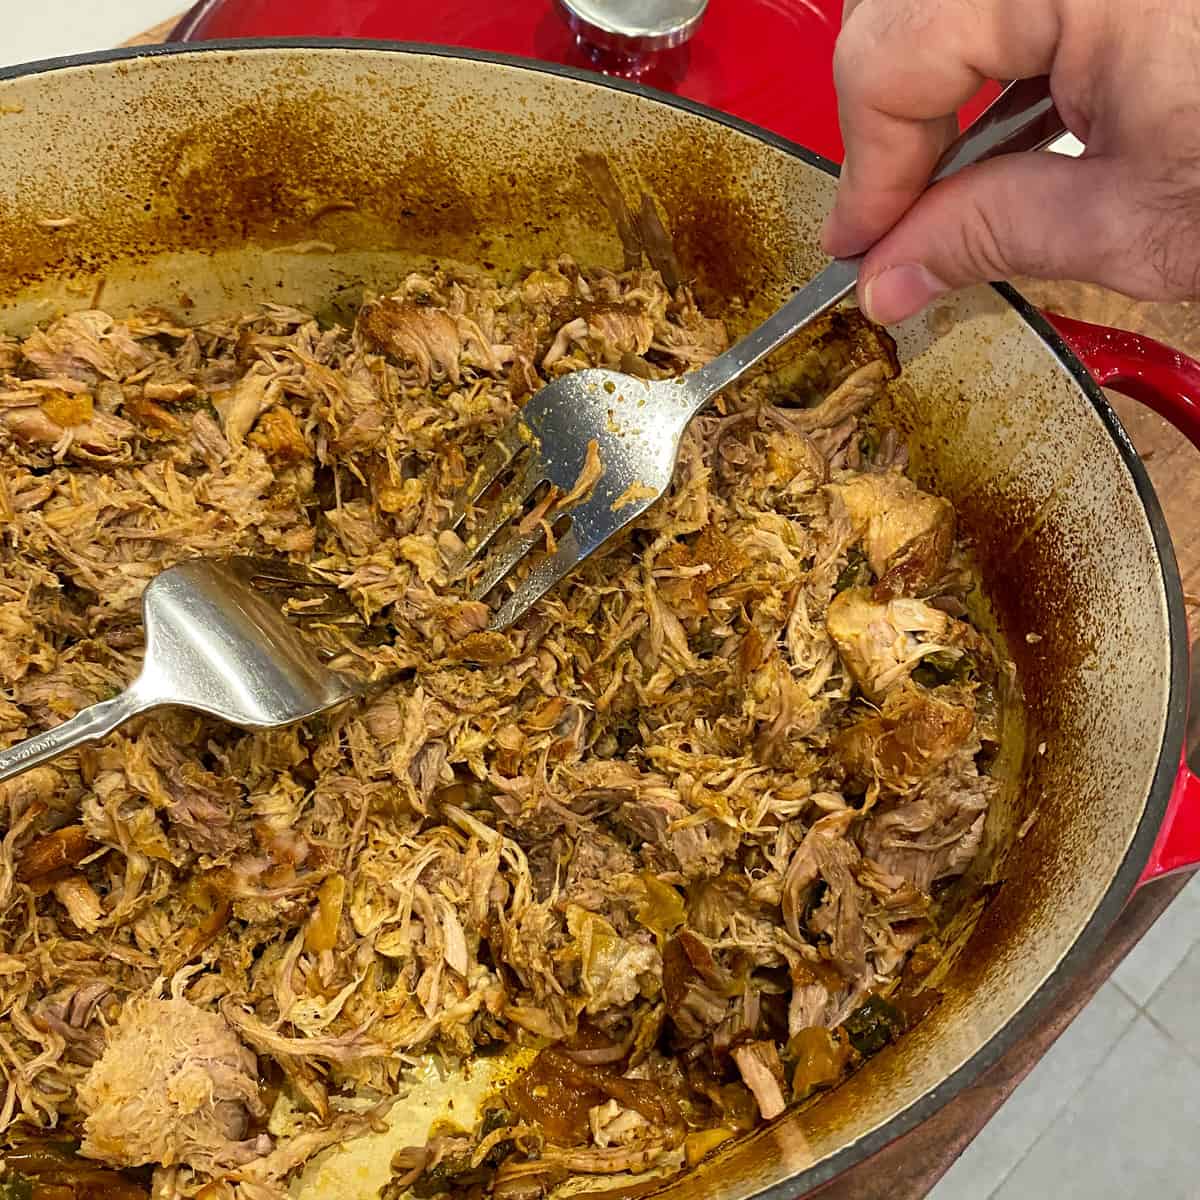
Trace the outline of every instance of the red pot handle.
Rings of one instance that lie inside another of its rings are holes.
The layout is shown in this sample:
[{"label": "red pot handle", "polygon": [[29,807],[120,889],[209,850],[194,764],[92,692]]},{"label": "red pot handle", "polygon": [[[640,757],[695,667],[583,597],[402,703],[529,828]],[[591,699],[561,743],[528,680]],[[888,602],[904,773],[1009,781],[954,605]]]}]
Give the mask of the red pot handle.
[{"label": "red pot handle", "polygon": [[1193,773],[1183,758],[1179,768],[1163,822],[1146,865],[1138,882],[1138,886],[1157,878],[1181,871],[1194,869],[1200,861],[1200,777]]},{"label": "red pot handle", "polygon": [[1200,363],[1156,340],[1137,334],[1096,325],[1046,312],[1046,318],[1088,370],[1098,384],[1128,396],[1146,405],[1170,422],[1200,449]]},{"label": "red pot handle", "polygon": [[[1200,363],[1149,337],[1087,323],[1051,313],[1043,314],[1100,385],[1129,396],[1159,413],[1200,449]],[[1181,762],[1163,822],[1138,886],[1158,877],[1200,866],[1200,778],[1189,769],[1185,758]]]}]

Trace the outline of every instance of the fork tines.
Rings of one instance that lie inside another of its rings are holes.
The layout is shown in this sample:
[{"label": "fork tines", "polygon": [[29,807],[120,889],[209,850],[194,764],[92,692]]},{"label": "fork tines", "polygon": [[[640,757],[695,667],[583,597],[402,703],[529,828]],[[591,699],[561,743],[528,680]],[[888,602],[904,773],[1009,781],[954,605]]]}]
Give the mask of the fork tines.
[{"label": "fork tines", "polygon": [[[507,423],[487,450],[467,483],[456,498],[448,528],[455,531],[460,527],[467,513],[505,473],[520,455],[524,458],[497,498],[489,504],[465,539],[462,553],[449,565],[449,579],[455,581],[461,579],[495,539],[500,530],[522,511],[523,506],[544,480],[533,433],[518,415]],[[501,548],[499,559],[508,564],[497,574],[491,565],[472,592],[477,598],[485,595],[536,542],[541,534],[532,535],[517,534]],[[523,548],[514,556],[514,542],[522,542]],[[490,579],[485,589],[480,590],[483,583]]]},{"label": "fork tines", "polygon": [[[562,535],[554,551],[537,561],[513,591],[494,612],[490,625],[490,629],[503,630],[518,620],[592,551],[595,547],[586,549],[581,546],[573,526]],[[480,599],[503,577],[515,562],[519,561],[520,555],[504,556],[503,552],[499,557],[505,557],[502,570],[489,564],[489,570],[473,591],[473,598]],[[531,546],[531,540],[520,547],[523,555]],[[524,540],[515,535],[512,541]],[[486,588],[482,586],[489,579]]]},{"label": "fork tines", "polygon": [[515,416],[507,422],[494,441],[489,445],[471,477],[458,494],[447,529],[456,530],[462,523],[467,512],[495,482],[521,451],[531,449],[536,442],[532,432],[519,416]]},{"label": "fork tines", "polygon": [[288,615],[299,621],[358,617],[351,599],[334,580],[327,579],[307,568],[283,559],[251,555],[227,557],[223,562],[241,581],[261,592],[270,593],[287,604]]}]

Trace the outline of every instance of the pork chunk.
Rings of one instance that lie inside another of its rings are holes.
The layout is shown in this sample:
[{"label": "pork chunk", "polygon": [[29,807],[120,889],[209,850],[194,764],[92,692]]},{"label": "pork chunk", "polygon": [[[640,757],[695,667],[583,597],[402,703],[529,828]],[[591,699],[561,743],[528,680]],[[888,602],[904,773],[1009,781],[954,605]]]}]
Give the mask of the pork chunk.
[{"label": "pork chunk", "polygon": [[943,612],[915,599],[894,599],[884,603],[876,602],[866,588],[850,588],[838,594],[830,604],[826,618],[827,629],[836,644],[846,669],[869,699],[880,703],[894,686],[908,678],[914,668],[926,655],[949,649],[954,653],[961,652],[948,646],[946,640],[952,633],[953,620]]},{"label": "pork chunk", "polygon": [[745,1043],[732,1051],[732,1056],[746,1085],[752,1091],[763,1120],[770,1120],[782,1113],[787,1106],[783,1091],[784,1074],[777,1048],[773,1042],[757,1041]]},{"label": "pork chunk", "polygon": [[883,473],[866,473],[826,487],[831,503],[843,506],[856,537],[863,542],[869,565],[879,581],[878,598],[919,593],[933,585],[944,571],[954,542],[955,522],[953,506],[946,500],[920,490],[909,478],[896,470]]},{"label": "pork chunk", "polygon": [[973,860],[982,840],[987,807],[997,785],[994,779],[976,774],[972,764],[955,771],[952,765],[928,782],[913,799],[886,809],[873,811],[861,829],[860,842],[864,854],[886,871],[907,880],[927,894],[935,881],[960,875]]},{"label": "pork chunk", "polygon": [[886,790],[903,793],[909,791],[935,772],[969,737],[974,727],[974,708],[969,694],[943,696],[911,684],[893,689],[887,697],[880,712],[865,716],[841,732],[834,741],[833,748],[845,767],[849,778],[863,785],[876,781]]},{"label": "pork chunk", "polygon": [[270,1149],[269,1138],[247,1139],[250,1118],[266,1115],[258,1090],[256,1058],[220,1015],[199,1009],[183,998],[159,999],[136,997],[127,1002],[101,1056],[78,1087],[78,1102],[85,1115],[81,1154],[119,1167],[184,1165],[213,1174],[244,1164]]}]

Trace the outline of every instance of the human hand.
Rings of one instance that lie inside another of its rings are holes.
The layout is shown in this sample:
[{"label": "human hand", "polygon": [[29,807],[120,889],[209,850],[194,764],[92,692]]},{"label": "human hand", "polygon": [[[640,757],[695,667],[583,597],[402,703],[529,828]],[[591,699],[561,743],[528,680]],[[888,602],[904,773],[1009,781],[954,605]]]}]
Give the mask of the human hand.
[{"label": "human hand", "polygon": [[[1193,0],[928,0],[845,0],[844,26],[835,51],[835,75],[846,158],[835,207],[822,236],[826,251],[838,257],[869,251],[859,274],[859,302],[868,316],[884,324],[902,320],[952,288],[1018,275],[1095,282],[1144,300],[1200,298],[1200,3]],[[954,114],[986,80],[1024,78],[1047,73],[1059,114],[1087,148],[1082,158],[1043,153],[1009,155],[969,167],[921,194],[941,153],[958,132]]]}]

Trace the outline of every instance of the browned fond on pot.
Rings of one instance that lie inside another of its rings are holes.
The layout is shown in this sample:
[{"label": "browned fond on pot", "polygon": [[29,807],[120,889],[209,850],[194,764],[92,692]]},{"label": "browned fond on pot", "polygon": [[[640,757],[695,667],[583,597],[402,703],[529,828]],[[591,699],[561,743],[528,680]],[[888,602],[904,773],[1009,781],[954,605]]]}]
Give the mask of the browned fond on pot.
[{"label": "browned fond on pot", "polygon": [[[435,104],[419,87],[370,79],[361,81],[380,102],[371,114],[363,113],[313,79],[311,88],[299,86],[310,71],[291,62],[254,100],[230,106],[219,131],[190,96],[156,88],[138,115],[152,127],[120,145],[120,155],[94,163],[99,190],[77,197],[68,214],[80,222],[64,229],[37,224],[46,214],[20,195],[0,201],[0,274],[25,287],[70,271],[101,270],[114,261],[147,260],[165,250],[211,250],[249,240],[285,244],[323,238],[338,244],[516,266],[528,256],[531,244],[560,250],[554,231],[565,223],[608,237],[611,221],[568,149],[560,149],[550,161],[528,164],[519,120],[511,123],[486,160],[469,151],[449,162],[436,126],[476,120],[478,102],[466,96]],[[734,146],[716,126],[686,140],[639,130],[633,142],[643,180],[672,216],[672,233],[682,258],[711,295],[752,300],[769,278],[783,242],[794,237],[779,214],[770,231],[744,219],[753,208],[745,183],[747,146]],[[577,144],[602,150],[612,131],[576,128]],[[46,119],[51,138],[68,133],[69,115]],[[346,142],[379,147],[381,152],[346,157]],[[170,71],[169,62],[148,62],[142,69]]]},{"label": "browned fond on pot", "polygon": [[[301,303],[330,314],[431,256],[485,262],[501,268],[564,251],[586,262],[621,264],[611,222],[576,165],[580,153],[604,151],[631,197],[643,188],[657,198],[685,266],[735,326],[805,280],[820,263],[815,238],[834,186],[826,173],[779,148],[671,105],[571,78],[478,61],[368,50],[294,49],[196,52],[66,69],[0,83],[0,325],[18,330],[62,307],[102,300],[113,311],[148,302],[194,319],[261,299]],[[910,435],[918,475],[952,499],[976,548],[988,606],[1016,659],[1027,702],[1029,732],[1014,717],[999,768],[1007,785],[988,822],[989,877],[1003,882],[944,982],[945,1000],[926,1021],[834,1093],[722,1153],[672,1194],[742,1198],[779,1185],[788,1196],[821,1180],[838,1152],[900,1130],[896,1113],[915,1114],[949,1093],[944,1082],[1006,1025],[1055,970],[1104,901],[1147,808],[1169,706],[1169,594],[1144,506],[1112,437],[1080,388],[1031,329],[992,291],[955,297],[897,333],[912,395],[898,402],[895,418]],[[1017,842],[1012,832],[1036,811],[1028,836]],[[75,222],[53,230],[38,222],[67,217]]]}]

